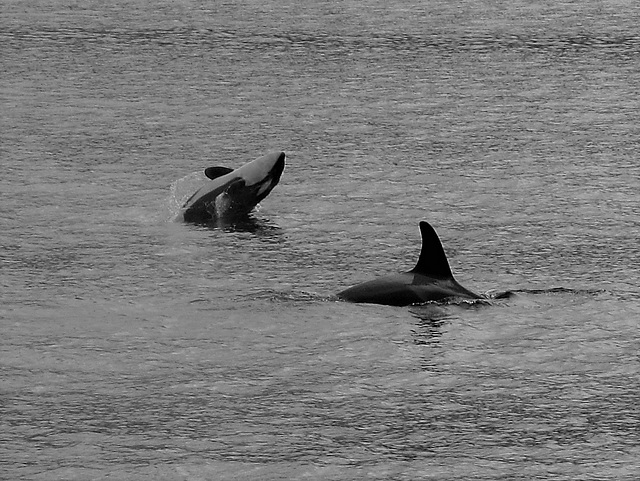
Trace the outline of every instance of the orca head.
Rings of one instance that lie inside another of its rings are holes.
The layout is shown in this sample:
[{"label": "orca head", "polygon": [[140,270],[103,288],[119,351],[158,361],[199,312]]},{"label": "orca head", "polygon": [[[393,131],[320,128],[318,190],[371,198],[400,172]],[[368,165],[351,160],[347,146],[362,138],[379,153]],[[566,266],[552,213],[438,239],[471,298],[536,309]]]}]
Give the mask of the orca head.
[{"label": "orca head", "polygon": [[244,188],[241,192],[236,186],[235,192],[239,201],[248,207],[251,203],[251,209],[269,194],[274,187],[278,184],[285,167],[285,152],[279,152],[265,155],[237,169],[235,173],[241,177],[244,182]]},{"label": "orca head", "polygon": [[233,218],[248,214],[252,209],[268,195],[279,182],[285,166],[285,152],[267,154],[231,172],[235,178],[216,199],[216,213],[218,218]]}]

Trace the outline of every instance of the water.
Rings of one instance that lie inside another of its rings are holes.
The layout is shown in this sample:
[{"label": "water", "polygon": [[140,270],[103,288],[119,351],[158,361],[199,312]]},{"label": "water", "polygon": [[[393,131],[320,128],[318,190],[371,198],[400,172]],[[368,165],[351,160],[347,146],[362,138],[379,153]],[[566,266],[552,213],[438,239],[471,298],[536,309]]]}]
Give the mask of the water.
[{"label": "water", "polygon": [[[640,11],[632,2],[427,2],[143,2],[4,2],[0,9],[1,134],[0,303],[0,478],[5,479],[630,479],[640,476],[638,390],[639,249],[638,186]],[[515,291],[517,296],[487,305],[453,304],[400,308],[339,303],[331,296],[348,285],[412,267],[419,252],[418,221],[429,220],[439,233],[459,282],[477,292]],[[238,166],[271,150],[285,150],[289,160],[281,181],[246,226],[210,230],[173,221],[180,198],[210,165]]]}]

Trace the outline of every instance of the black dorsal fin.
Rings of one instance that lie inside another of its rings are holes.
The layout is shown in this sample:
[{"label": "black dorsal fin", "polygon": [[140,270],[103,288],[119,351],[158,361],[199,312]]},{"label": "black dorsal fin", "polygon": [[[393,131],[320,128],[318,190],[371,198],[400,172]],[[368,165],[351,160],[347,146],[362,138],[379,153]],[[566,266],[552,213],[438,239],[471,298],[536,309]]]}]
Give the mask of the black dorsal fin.
[{"label": "black dorsal fin", "polygon": [[440,240],[437,234],[433,228],[428,222],[423,221],[419,223],[422,239],[422,246],[419,259],[415,267],[410,272],[440,279],[448,279],[453,277],[447,258]]},{"label": "black dorsal fin", "polygon": [[223,167],[217,166],[216,167],[212,167],[206,168],[204,172],[206,176],[210,179],[215,179],[219,177],[227,174],[235,170],[227,167]]}]

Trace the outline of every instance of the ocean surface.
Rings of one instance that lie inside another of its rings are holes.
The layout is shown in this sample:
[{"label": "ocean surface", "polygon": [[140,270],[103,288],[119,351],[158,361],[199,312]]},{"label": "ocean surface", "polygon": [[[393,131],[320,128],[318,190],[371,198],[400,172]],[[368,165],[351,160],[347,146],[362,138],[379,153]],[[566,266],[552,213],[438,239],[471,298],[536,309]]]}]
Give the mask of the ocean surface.
[{"label": "ocean surface", "polygon": [[[638,480],[640,471],[640,5],[630,1],[513,1],[319,0],[157,1],[3,0],[0,15],[0,480],[419,480]],[[454,302],[399,308],[338,302],[335,293],[360,281],[412,268],[420,251],[420,220],[429,221],[439,233],[457,280],[473,291],[489,294],[512,290],[515,296],[485,304]],[[202,183],[204,168],[216,165],[237,167],[266,153],[283,150],[288,162],[280,183],[246,222],[221,228],[185,224],[175,219],[182,201]]]}]

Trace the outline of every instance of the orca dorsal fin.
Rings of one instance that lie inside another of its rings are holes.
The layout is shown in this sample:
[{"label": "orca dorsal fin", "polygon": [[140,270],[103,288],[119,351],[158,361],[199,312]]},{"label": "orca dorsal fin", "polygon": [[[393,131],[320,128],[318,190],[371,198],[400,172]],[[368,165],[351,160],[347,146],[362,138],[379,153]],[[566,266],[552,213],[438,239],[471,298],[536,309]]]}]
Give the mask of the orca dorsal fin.
[{"label": "orca dorsal fin", "polygon": [[441,279],[445,279],[454,278],[441,242],[437,234],[431,225],[425,221],[419,222],[422,239],[422,246],[419,259],[416,265],[410,272],[420,274],[434,278]]},{"label": "orca dorsal fin", "polygon": [[206,176],[210,179],[215,179],[219,177],[227,174],[235,170],[227,167],[223,167],[217,166],[216,167],[212,167],[206,168],[204,172]]}]

